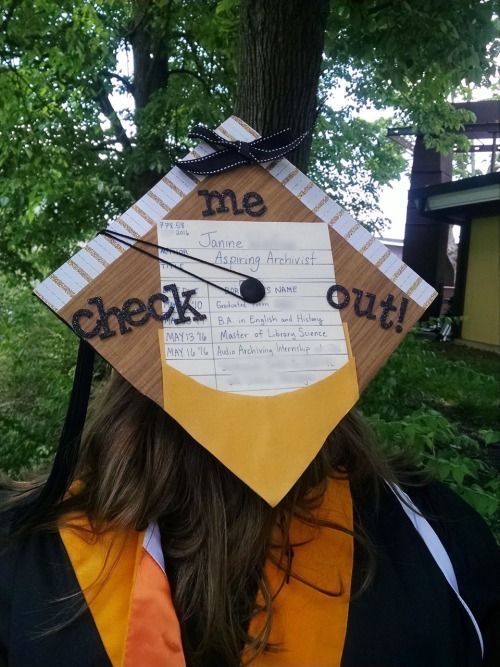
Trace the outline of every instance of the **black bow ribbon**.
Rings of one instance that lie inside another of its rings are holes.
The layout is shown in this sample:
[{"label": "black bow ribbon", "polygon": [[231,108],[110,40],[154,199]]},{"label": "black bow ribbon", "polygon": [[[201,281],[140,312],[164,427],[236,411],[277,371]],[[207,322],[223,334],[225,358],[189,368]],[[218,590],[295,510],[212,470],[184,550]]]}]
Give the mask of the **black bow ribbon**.
[{"label": "black bow ribbon", "polygon": [[229,170],[241,165],[268,162],[279,159],[297,147],[309,133],[309,130],[294,138],[290,129],[281,130],[266,137],[262,137],[250,142],[230,141],[208,128],[198,125],[191,130],[188,136],[192,138],[201,139],[217,150],[213,153],[203,157],[186,160],[177,160],[176,165],[186,171],[202,175],[219,173]]}]

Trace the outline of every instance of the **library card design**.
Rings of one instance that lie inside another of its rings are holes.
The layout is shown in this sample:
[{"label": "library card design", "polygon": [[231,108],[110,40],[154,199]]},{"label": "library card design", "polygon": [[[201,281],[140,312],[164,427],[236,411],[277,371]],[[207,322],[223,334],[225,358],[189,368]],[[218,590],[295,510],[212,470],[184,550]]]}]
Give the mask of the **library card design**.
[{"label": "library card design", "polygon": [[[239,288],[238,276],[221,273],[220,266],[235,268],[259,279],[265,287],[265,296],[259,303],[247,303],[195,279],[187,280],[180,270],[166,265],[161,266],[161,288],[173,283],[197,291],[193,303],[198,311],[207,315],[206,319],[187,322],[183,327],[173,327],[167,319],[163,324],[164,344],[166,363],[212,389],[242,394],[267,396],[308,386],[324,378],[348,362],[347,343],[339,310],[330,307],[325,296],[335,277],[328,228],[325,223],[309,226],[305,229],[303,223],[249,222],[227,222],[222,225],[211,225],[203,221],[160,221],[158,232],[159,244],[211,262],[211,266],[205,273],[206,277],[236,293]],[[182,267],[197,267],[195,258],[182,263]],[[161,253],[168,259],[171,253]]]},{"label": "library card design", "polygon": [[[240,166],[224,173],[196,174],[176,166],[147,193],[38,286],[34,293],[135,387],[173,417],[199,443],[271,505],[277,505],[323,446],[325,439],[356,402],[359,395],[435,297],[435,291],[284,157],[274,161]],[[216,130],[228,142],[253,142],[259,135],[234,115]],[[212,153],[214,149],[203,142],[186,157],[193,161]]]}]

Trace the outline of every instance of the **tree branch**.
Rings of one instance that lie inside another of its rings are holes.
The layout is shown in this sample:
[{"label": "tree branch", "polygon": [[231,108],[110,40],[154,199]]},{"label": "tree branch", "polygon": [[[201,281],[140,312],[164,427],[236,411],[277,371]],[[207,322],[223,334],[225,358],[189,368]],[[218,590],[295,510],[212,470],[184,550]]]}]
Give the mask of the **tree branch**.
[{"label": "tree branch", "polygon": [[111,103],[107,94],[103,91],[96,97],[102,112],[108,119],[115,134],[117,142],[121,144],[124,151],[130,151],[132,147],[131,141],[127,135],[119,117],[118,116]]},{"label": "tree branch", "polygon": [[[205,68],[203,63],[200,58],[196,50],[195,44],[193,40],[189,34],[184,34],[183,37],[191,53],[194,63],[196,69],[200,78],[203,78],[201,73],[205,72]],[[208,86],[208,92],[211,93],[211,90],[209,84],[204,84]]]},{"label": "tree branch", "polygon": [[117,73],[105,70],[104,74],[110,79],[113,78],[121,82],[127,91],[129,93],[133,95],[135,89],[134,85],[130,79]]}]

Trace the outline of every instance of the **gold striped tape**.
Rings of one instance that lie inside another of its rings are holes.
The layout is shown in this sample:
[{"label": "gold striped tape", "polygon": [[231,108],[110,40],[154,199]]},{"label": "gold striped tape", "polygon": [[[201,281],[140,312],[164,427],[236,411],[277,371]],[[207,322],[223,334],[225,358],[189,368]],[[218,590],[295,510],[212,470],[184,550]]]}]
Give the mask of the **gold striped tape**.
[{"label": "gold striped tape", "polygon": [[[255,138],[259,138],[259,134],[252,128],[239,118],[235,116],[231,116],[232,120],[239,124],[242,128],[246,130]],[[222,130],[222,128],[218,128],[218,132]]]},{"label": "gold striped tape", "polygon": [[118,241],[113,238],[108,237],[104,237],[104,239],[116,248],[120,253],[121,255],[124,251],[124,249],[122,245],[120,245]]},{"label": "gold striped tape", "polygon": [[365,254],[368,249],[372,246],[375,241],[375,239],[376,238],[372,237],[360,248],[359,252],[362,254]]},{"label": "gold striped tape", "polygon": [[235,138],[224,128],[223,127],[219,127],[217,131],[221,133],[228,139],[231,141],[235,141]]},{"label": "gold striped tape", "polygon": [[266,169],[269,171],[270,171],[281,161],[279,160],[273,160],[266,165]]},{"label": "gold striped tape", "polygon": [[158,195],[151,190],[146,194],[150,197],[150,198],[154,200],[157,204],[167,212],[169,212],[171,209]]},{"label": "gold striped tape", "polygon": [[[86,251],[103,266],[106,267],[108,266],[108,262],[97,253],[92,247],[88,245],[85,248]],[[111,240],[107,237],[104,237],[108,240]]]},{"label": "gold striped tape", "polygon": [[321,207],[325,205],[329,200],[329,196],[327,195],[325,195],[312,210],[313,213],[317,213]]},{"label": "gold striped tape", "polygon": [[145,212],[136,204],[135,203],[132,207],[133,210],[137,213],[152,226],[156,225],[155,224],[155,223],[151,217]]},{"label": "gold striped tape", "polygon": [[185,197],[185,193],[170,179],[165,176],[161,180],[172,190],[182,198]]},{"label": "gold striped tape", "polygon": [[406,270],[407,266],[406,264],[402,263],[402,264],[394,274],[392,278],[392,281],[395,282],[400,275]]},{"label": "gold striped tape", "polygon": [[380,268],[383,263],[390,257],[391,253],[388,249],[384,253],[375,264],[376,268]]},{"label": "gold striped tape", "polygon": [[78,265],[73,259],[69,259],[66,264],[72,268],[84,278],[87,282],[91,282],[92,280],[91,276]]},{"label": "gold striped tape", "polygon": [[129,234],[135,238],[138,238],[140,235],[122,218],[120,217],[115,220],[115,222],[126,230]]},{"label": "gold striped tape", "polygon": [[50,309],[54,309],[55,307],[54,305],[49,303],[49,302],[39,291],[35,290],[34,291],[34,292],[40,300],[41,299]]},{"label": "gold striped tape", "polygon": [[412,284],[406,292],[406,293],[409,297],[419,286],[422,282],[424,280],[420,277],[418,277]]},{"label": "gold striped tape", "polygon": [[309,181],[309,182],[300,192],[296,194],[296,197],[300,199],[307,194],[314,184],[312,181]]},{"label": "gold striped tape", "polygon": [[361,226],[360,223],[357,223],[353,225],[344,236],[345,239],[347,240],[352,237],[355,233],[360,227]]},{"label": "gold striped tape", "polygon": [[294,168],[284,179],[280,181],[282,183],[281,184],[285,186],[290,180],[296,176],[299,172],[298,168]]},{"label": "gold striped tape", "polygon": [[71,297],[75,297],[75,292],[68,287],[63,281],[56,276],[57,275],[52,274],[50,277],[51,280],[67,294]]},{"label": "gold striped tape", "polygon": [[429,307],[434,300],[437,294],[434,290],[431,296],[430,296],[428,300],[424,303],[423,308],[426,309]]},{"label": "gold striped tape", "polygon": [[333,224],[337,223],[344,214],[346,212],[342,209],[340,209],[328,222],[328,224]]}]

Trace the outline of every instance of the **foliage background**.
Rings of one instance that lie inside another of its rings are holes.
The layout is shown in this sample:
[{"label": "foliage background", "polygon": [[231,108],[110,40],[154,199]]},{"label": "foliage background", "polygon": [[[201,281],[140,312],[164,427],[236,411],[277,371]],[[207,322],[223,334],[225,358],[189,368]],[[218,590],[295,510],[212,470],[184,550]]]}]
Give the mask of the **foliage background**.
[{"label": "foliage background", "polygon": [[[213,126],[228,116],[246,87],[238,82],[239,35],[246,27],[238,23],[241,6],[260,7],[263,31],[269,23],[265,15],[277,2],[251,0],[4,0],[0,4],[0,236],[0,271],[26,279],[40,278],[64,261],[78,243],[92,236],[105,222],[123,210],[167,171],[175,157],[184,153],[188,128],[199,121]],[[373,228],[380,228],[385,220],[379,208],[379,188],[399,175],[404,167],[401,147],[387,139],[384,121],[365,122],[356,115],[362,105],[392,109],[391,123],[416,126],[424,133],[428,144],[446,149],[464,141],[456,133],[468,114],[450,106],[449,95],[469,94],[475,85],[493,85],[499,48],[496,0],[421,0],[417,3],[395,0],[332,0],[325,32],[323,66],[320,82],[309,83],[318,97],[336,99],[339,90],[346,93],[345,101],[335,113],[325,106],[318,126],[311,161],[311,172],[349,211]],[[121,109],[113,107],[115,93],[121,93],[125,103]],[[126,53],[130,62],[130,72],[119,68]],[[298,102],[292,98],[286,102],[291,109]],[[288,4],[303,4],[305,0],[288,0]],[[287,79],[286,61],[280,78]]]},{"label": "foliage background", "polygon": [[[188,126],[201,121],[213,127],[230,113],[238,94],[238,41],[240,8],[251,1],[260,5],[265,20],[266,2],[254,0],[0,0],[0,320],[0,468],[15,476],[49,462],[57,439],[71,385],[76,346],[73,334],[30,295],[34,282],[49,273],[169,169],[173,159],[185,151]],[[372,230],[380,230],[385,222],[379,206],[379,189],[406,169],[401,148],[386,137],[387,125],[412,125],[424,132],[428,144],[446,151],[464,140],[455,133],[467,117],[449,105],[450,95],[469,96],[476,85],[493,86],[499,47],[495,0],[425,0],[415,3],[398,0],[332,0],[324,41],[323,68],[316,95],[335,100],[343,90],[344,104],[324,107],[316,125],[309,174]],[[363,397],[361,407],[383,445],[391,451],[408,448],[437,476],[451,484],[498,529],[498,478],[487,462],[488,447],[500,438],[497,421],[500,375],[498,358],[425,344],[412,336],[404,343]],[[391,118],[369,122],[359,117],[359,108],[391,109]],[[122,97],[121,109],[113,106],[117,93]],[[130,71],[120,65],[127,54]]]}]

